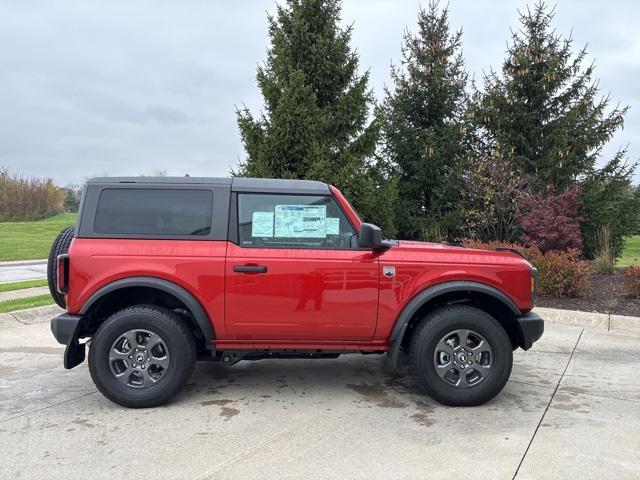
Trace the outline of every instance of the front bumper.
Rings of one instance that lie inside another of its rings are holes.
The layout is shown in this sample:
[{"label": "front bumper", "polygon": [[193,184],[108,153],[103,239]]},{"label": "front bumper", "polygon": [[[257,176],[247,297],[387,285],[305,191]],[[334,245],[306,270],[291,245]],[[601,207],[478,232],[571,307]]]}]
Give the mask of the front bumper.
[{"label": "front bumper", "polygon": [[82,316],[64,313],[55,317],[51,321],[51,329],[54,336],[59,343],[66,345],[64,356],[64,368],[70,369],[78,365],[84,361],[85,355],[85,344],[79,344],[79,333],[82,322]]},{"label": "front bumper", "polygon": [[528,312],[515,318],[520,331],[520,347],[527,351],[537,340],[540,339],[544,331],[544,320],[538,315],[532,312]]}]

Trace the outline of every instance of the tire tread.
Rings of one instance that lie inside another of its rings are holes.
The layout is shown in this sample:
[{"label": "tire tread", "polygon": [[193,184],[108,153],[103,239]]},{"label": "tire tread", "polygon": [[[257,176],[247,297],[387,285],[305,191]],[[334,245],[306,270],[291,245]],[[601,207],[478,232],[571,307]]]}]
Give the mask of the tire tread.
[{"label": "tire tread", "polygon": [[63,229],[57,236],[52,244],[49,254],[47,266],[47,278],[49,290],[56,304],[62,308],[66,308],[66,304],[64,295],[57,291],[57,256],[68,252],[71,242],[75,234],[75,226],[71,226]]},{"label": "tire tread", "polygon": [[115,313],[102,323],[96,332],[93,338],[100,338],[101,334],[122,316],[132,314],[152,316],[157,320],[168,322],[171,326],[176,328],[182,340],[180,343],[186,346],[187,365],[177,383],[178,387],[169,391],[162,389],[154,396],[148,397],[143,400],[131,398],[109,389],[97,378],[97,373],[92,366],[94,361],[90,348],[89,359],[89,367],[92,378],[99,391],[106,397],[112,401],[123,406],[133,408],[144,408],[162,405],[172,398],[188,380],[194,371],[196,362],[196,344],[192,333],[185,323],[173,311],[154,305],[138,305],[127,307]]}]

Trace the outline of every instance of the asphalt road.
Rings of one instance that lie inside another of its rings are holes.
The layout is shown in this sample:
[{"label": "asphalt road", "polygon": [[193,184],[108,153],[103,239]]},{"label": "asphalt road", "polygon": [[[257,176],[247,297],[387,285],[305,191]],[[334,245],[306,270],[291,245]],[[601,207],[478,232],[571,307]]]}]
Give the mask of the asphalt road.
[{"label": "asphalt road", "polygon": [[47,260],[34,260],[30,261],[0,262],[0,283],[15,282],[39,279],[46,278],[47,272]]},{"label": "asphalt road", "polygon": [[405,367],[400,373],[388,371],[381,356],[348,356],[335,360],[302,360],[243,362],[228,368],[215,363],[200,363],[185,390],[169,405],[155,409],[129,410],[111,403],[95,390],[85,364],[68,372],[61,366],[62,347],[53,340],[45,317],[22,323],[6,317],[0,323],[0,478],[199,478],[377,478],[490,479],[640,478],[640,337],[550,324],[542,340],[529,352],[516,351],[512,378],[500,395],[482,408],[450,408],[439,405],[422,394]]}]

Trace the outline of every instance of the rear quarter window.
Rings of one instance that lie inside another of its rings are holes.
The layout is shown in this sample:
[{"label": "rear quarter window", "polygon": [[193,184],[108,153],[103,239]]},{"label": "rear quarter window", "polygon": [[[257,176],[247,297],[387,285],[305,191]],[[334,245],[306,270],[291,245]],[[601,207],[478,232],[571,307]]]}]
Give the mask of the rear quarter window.
[{"label": "rear quarter window", "polygon": [[174,235],[187,236],[204,236],[210,234],[212,219],[213,193],[209,190],[187,189],[166,189],[106,188],[100,193],[94,223],[94,232],[102,234],[149,235],[153,236]]}]

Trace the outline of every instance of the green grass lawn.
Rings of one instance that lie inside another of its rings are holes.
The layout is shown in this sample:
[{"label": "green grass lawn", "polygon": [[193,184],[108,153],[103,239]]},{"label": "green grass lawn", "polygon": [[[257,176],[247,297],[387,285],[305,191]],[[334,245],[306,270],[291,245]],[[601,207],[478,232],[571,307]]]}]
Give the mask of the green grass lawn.
[{"label": "green grass lawn", "polygon": [[76,220],[76,214],[70,213],[64,213],[43,220],[30,222],[0,222],[0,261],[43,259],[48,257],[49,251],[52,243],[57,234],[65,227],[75,224]]},{"label": "green grass lawn", "polygon": [[0,293],[5,292],[25,289],[37,287],[47,286],[48,284],[47,279],[40,279],[36,280],[32,280],[17,282],[8,283],[0,284]]},{"label": "green grass lawn", "polygon": [[0,302],[0,313],[4,313],[9,312],[53,304],[55,302],[49,293],[44,295],[17,299]]},{"label": "green grass lawn", "polygon": [[626,237],[625,245],[622,256],[617,260],[616,266],[620,267],[624,267],[636,264],[640,265],[640,235],[636,236]]}]

